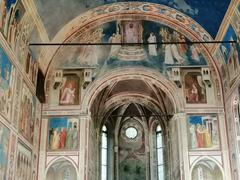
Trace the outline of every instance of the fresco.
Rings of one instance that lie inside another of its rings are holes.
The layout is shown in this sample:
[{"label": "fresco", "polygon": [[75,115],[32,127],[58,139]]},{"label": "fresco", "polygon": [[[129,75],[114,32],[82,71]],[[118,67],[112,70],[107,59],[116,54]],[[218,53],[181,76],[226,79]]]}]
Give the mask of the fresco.
[{"label": "fresco", "polygon": [[36,114],[33,126],[34,135],[33,136],[33,145],[36,150],[38,150],[39,144],[40,146],[39,140],[40,142],[40,135],[41,119],[41,104],[38,100],[37,98],[36,101]]},{"label": "fresco", "polygon": [[185,90],[186,102],[189,103],[206,103],[206,91],[205,84],[203,82],[201,73],[195,72],[190,72],[185,75]]},{"label": "fresco", "polygon": [[[66,24],[71,20],[80,14],[90,9],[97,7],[97,6],[117,2],[130,2],[132,1],[120,0],[97,0],[99,1],[91,0],[86,0],[82,1],[74,0],[69,0],[67,4],[65,1],[58,1],[54,0],[50,1],[42,0],[34,0],[38,11],[45,26],[51,40],[57,32]],[[175,9],[191,17],[201,25],[214,37],[215,37],[228,7],[230,0],[221,1],[213,0],[212,1],[202,0],[201,2],[193,0],[138,0],[141,2],[149,2],[166,5]],[[59,17],[60,13],[65,15],[64,17],[60,16]],[[209,18],[205,19],[207,13]],[[55,5],[58,4],[58,6]]]},{"label": "fresco", "polygon": [[[232,80],[238,75],[240,68],[240,57],[239,53],[240,51],[240,47],[239,43],[226,43],[220,45],[220,49],[223,55],[223,57],[227,66],[229,72],[229,76],[230,80]],[[223,40],[226,41],[233,40],[237,41],[238,38],[236,33],[233,28],[232,25],[229,25],[229,26]]]},{"label": "fresco", "polygon": [[0,22],[0,28],[2,31],[2,32],[13,49],[14,49],[16,43],[18,31],[20,30],[20,22],[25,12],[24,6],[23,5],[21,1],[13,0],[1,0],[0,3]]},{"label": "fresco", "polygon": [[[146,163],[147,161],[145,153],[146,151],[145,146],[146,142],[144,136],[145,133],[141,123],[140,124],[137,120],[129,119],[121,123],[120,136],[118,137],[119,151],[118,157],[119,165],[119,178],[120,180],[131,179],[146,179],[146,170],[147,166]],[[135,131],[134,132],[131,130],[135,129]]]},{"label": "fresco", "polygon": [[37,81],[36,83],[38,68],[38,63],[36,59],[33,59],[33,58],[30,52],[28,52],[27,55],[25,66],[25,70],[28,75],[29,78],[34,85],[36,85]]},{"label": "fresco", "polygon": [[15,157],[17,156],[15,156],[17,148],[16,149],[17,141],[17,136],[12,133],[11,138],[10,145],[11,143],[10,147],[11,145],[9,153],[10,154],[9,159],[8,177],[8,180],[14,180],[15,178]]},{"label": "fresco", "polygon": [[36,97],[32,95],[32,94],[28,88],[27,87],[25,83],[23,85],[21,100],[21,109],[19,119],[19,132],[31,143],[33,143],[34,135],[34,129],[36,110]]},{"label": "fresco", "polygon": [[[36,81],[37,63],[34,57],[38,57],[37,53],[35,49],[32,51],[29,50],[27,45],[29,41],[34,40],[40,35],[36,34],[36,29],[34,32],[33,30],[34,26],[32,18],[28,15],[25,14],[25,9],[23,5],[21,0],[0,0],[0,29],[17,57],[19,61],[23,66],[31,81],[36,85]],[[39,50],[40,52],[40,48],[38,48]]]},{"label": "fresco", "polygon": [[78,148],[79,130],[79,120],[75,118],[61,117],[54,117],[56,118],[51,118],[49,119],[48,134],[48,149],[51,150],[75,150]]},{"label": "fresco", "polygon": [[219,148],[219,144],[218,127],[217,117],[214,115],[205,116],[197,115],[190,115],[192,116],[188,116],[188,122],[189,148],[194,150],[209,149],[214,149]]},{"label": "fresco", "polygon": [[[143,46],[137,45],[119,45],[95,46],[67,47],[63,48],[60,54],[57,58],[56,66],[60,69],[71,68],[93,68],[93,80],[96,75],[100,74],[112,69],[121,67],[138,66],[156,69],[169,77],[171,74],[171,67],[197,67],[207,65],[206,61],[200,49],[197,45],[189,44],[167,44],[151,45],[152,44]],[[96,43],[106,43],[108,42],[117,43],[153,42],[165,42],[174,41],[189,42],[189,40],[182,34],[168,27],[155,22],[145,21],[126,21],[118,22],[114,21],[105,24],[83,36],[87,42]]]},{"label": "fresco", "polygon": [[14,100],[13,99],[12,112],[12,117],[15,117],[13,118],[12,119],[12,123],[15,128],[18,129],[18,123],[20,114],[21,105],[21,92],[22,88],[23,80],[20,74],[20,72],[16,72],[16,77],[15,81],[13,98]]},{"label": "fresco", "polygon": [[16,172],[16,176],[19,179],[25,180],[32,179],[32,152],[22,144],[19,141],[17,151]]},{"label": "fresco", "polygon": [[0,179],[3,180],[7,180],[7,178],[6,176],[8,168],[7,169],[8,161],[8,157],[9,141],[10,133],[9,129],[4,126],[4,125],[0,123]]},{"label": "fresco", "polygon": [[194,166],[194,167],[192,171],[192,180],[223,180],[223,178],[222,173],[220,169],[216,163],[208,159],[204,159],[200,161]]},{"label": "fresco", "polygon": [[13,67],[8,57],[1,47],[0,48],[0,113],[4,115],[9,120],[10,120],[11,104],[12,100],[13,82]]},{"label": "fresco", "polygon": [[60,95],[59,104],[62,105],[75,105],[79,104],[79,77],[76,75],[65,75],[64,74],[63,83],[60,90]]},{"label": "fresco", "polygon": [[48,170],[46,176],[46,180],[57,180],[55,179],[71,180],[78,179],[76,170],[72,164],[68,161],[64,159],[61,159],[59,160],[51,165],[51,166]]}]

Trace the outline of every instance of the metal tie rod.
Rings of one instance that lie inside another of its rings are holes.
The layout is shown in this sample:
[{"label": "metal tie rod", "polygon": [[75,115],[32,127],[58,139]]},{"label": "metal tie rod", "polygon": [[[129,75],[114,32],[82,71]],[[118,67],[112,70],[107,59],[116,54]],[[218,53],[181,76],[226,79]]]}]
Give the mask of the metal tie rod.
[{"label": "metal tie rod", "polygon": [[148,45],[155,44],[159,45],[176,44],[190,44],[188,45],[195,44],[219,44],[234,43],[238,43],[238,42],[234,40],[232,41],[190,41],[182,42],[184,41],[174,42],[158,42],[150,43],[146,42],[140,43],[30,43],[27,45],[32,46],[94,46],[98,45],[102,46],[117,45]]}]

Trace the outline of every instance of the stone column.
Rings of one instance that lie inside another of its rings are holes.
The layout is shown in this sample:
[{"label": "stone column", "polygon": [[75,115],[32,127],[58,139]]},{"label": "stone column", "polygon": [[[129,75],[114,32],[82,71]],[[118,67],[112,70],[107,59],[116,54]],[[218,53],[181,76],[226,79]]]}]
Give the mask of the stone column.
[{"label": "stone column", "polygon": [[118,180],[119,175],[119,171],[118,156],[118,152],[119,148],[117,143],[117,146],[115,143],[114,150],[114,158],[115,156],[114,161],[114,167],[115,165],[114,172],[114,180]]}]

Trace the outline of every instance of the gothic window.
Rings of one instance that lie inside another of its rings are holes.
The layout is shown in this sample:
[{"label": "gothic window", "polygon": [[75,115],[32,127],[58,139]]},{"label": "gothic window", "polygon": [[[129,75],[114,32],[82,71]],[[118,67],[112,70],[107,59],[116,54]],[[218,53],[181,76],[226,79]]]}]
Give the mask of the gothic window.
[{"label": "gothic window", "polygon": [[157,160],[157,166],[158,180],[163,180],[164,178],[164,159],[163,157],[164,149],[162,137],[162,130],[160,125],[158,125],[156,129],[156,144]]},{"label": "gothic window", "polygon": [[101,137],[102,135],[101,148],[101,180],[107,180],[107,129],[105,125],[102,128],[102,132]]}]

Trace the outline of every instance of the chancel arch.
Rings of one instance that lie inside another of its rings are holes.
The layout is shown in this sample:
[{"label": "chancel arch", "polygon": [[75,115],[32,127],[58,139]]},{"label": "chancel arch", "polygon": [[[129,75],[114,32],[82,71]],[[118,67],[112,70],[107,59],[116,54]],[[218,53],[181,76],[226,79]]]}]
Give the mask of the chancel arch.
[{"label": "chancel arch", "polygon": [[[147,78],[142,75],[138,77],[137,75],[132,77],[125,74],[116,74],[117,79],[112,81],[116,83],[111,83],[111,77],[110,81],[106,81],[107,86],[98,82],[98,84],[103,86],[100,91],[94,91],[98,93],[92,97],[91,104],[89,109],[94,126],[98,133],[91,141],[94,143],[99,144],[99,148],[94,151],[95,156],[90,155],[89,160],[99,162],[95,168],[98,169],[97,176],[104,179],[103,173],[107,172],[108,179],[124,179],[129,178],[152,179],[158,179],[160,180],[164,178],[169,179],[180,173],[178,157],[170,155],[173,151],[177,152],[177,148],[173,148],[172,140],[178,138],[177,129],[172,130],[173,134],[169,134],[170,129],[172,129],[174,123],[172,120],[173,115],[177,112],[172,102],[181,102],[181,96],[178,100],[172,99],[158,85],[161,83],[154,80],[156,79]],[[175,169],[175,173],[171,172],[171,169]],[[171,87],[176,87],[173,83]],[[103,165],[101,161],[104,161]],[[102,169],[104,166],[104,172]],[[105,155],[107,150],[107,155]]]},{"label": "chancel arch", "polygon": [[[101,92],[106,94],[102,97],[105,97],[108,101],[104,103],[107,105],[118,101],[116,95],[123,94],[122,97],[124,100],[124,96],[130,96],[127,98],[131,98],[131,95],[138,94],[143,97],[147,97],[151,98],[156,102],[162,99],[161,98],[158,91],[162,90],[167,98],[168,102],[173,104],[172,108],[175,113],[181,112],[181,109],[184,105],[184,101],[182,96],[178,93],[178,89],[175,84],[170,81],[161,74],[155,71],[151,71],[146,69],[138,68],[127,68],[125,69],[120,69],[109,72],[100,78],[90,85],[87,92],[83,98],[82,103],[82,110],[88,112],[94,103],[94,102]],[[124,88],[121,90],[115,92],[116,88]],[[133,88],[135,82],[136,84],[135,89],[131,89],[130,84]],[[146,87],[142,90],[136,88],[140,87]],[[132,94],[130,95],[125,92],[128,90],[130,90],[127,92]],[[145,89],[148,92],[144,92]],[[89,109],[83,109],[87,107]]]}]

